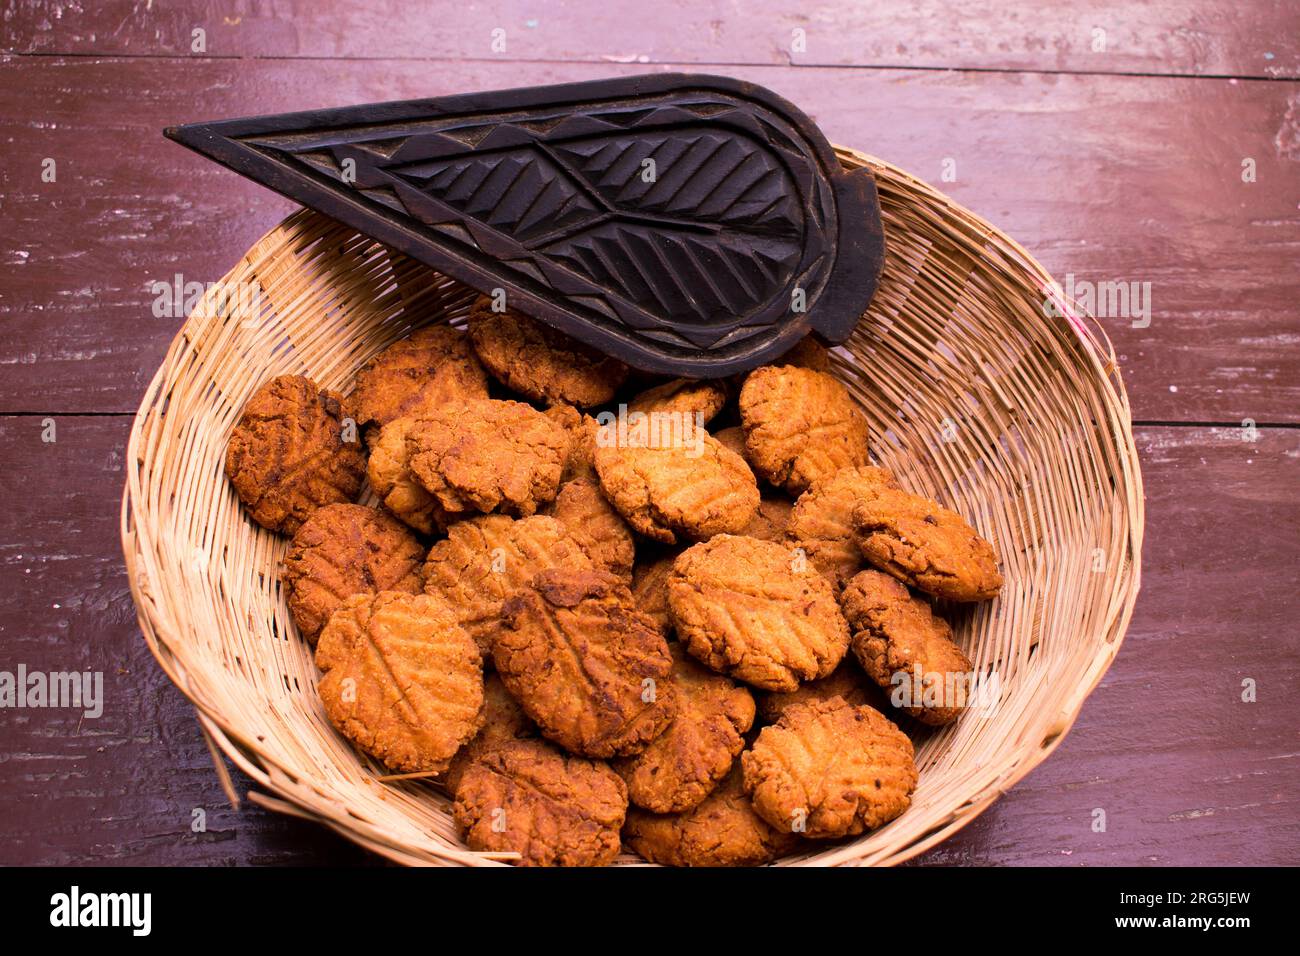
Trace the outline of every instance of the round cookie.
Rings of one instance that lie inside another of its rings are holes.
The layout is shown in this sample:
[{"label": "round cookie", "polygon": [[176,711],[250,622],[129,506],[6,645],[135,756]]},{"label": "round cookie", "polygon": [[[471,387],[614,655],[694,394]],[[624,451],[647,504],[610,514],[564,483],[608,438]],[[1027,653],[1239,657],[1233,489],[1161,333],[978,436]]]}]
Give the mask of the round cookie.
[{"label": "round cookie", "polygon": [[596,444],[596,434],[599,427],[595,419],[566,404],[555,404],[546,409],[544,415],[564,427],[570,439],[570,450],[563,470],[562,481],[569,481],[579,477],[597,480],[594,464],[594,455]]},{"label": "round cookie", "polygon": [[669,725],[677,710],[676,693],[671,679],[672,659],[665,640],[635,608],[627,587],[616,577],[604,572],[555,569],[539,573],[529,586],[514,593],[502,607],[502,624],[493,641],[492,658],[505,685],[546,736],[574,754],[604,758],[639,753]]},{"label": "round cookie", "polygon": [[823,701],[835,697],[840,697],[853,706],[867,705],[877,709],[887,709],[891,706],[884,694],[867,676],[850,655],[827,677],[803,683],[795,690],[787,692],[767,692],[756,695],[758,713],[764,723],[776,723],[787,709],[794,704]]},{"label": "round cookie", "polygon": [[[791,518],[793,506],[789,500],[782,496],[763,493],[755,517],[740,533],[752,537],[781,542],[785,540],[787,527]],[[723,446],[731,450],[744,459],[746,454],[744,431],[739,425],[717,431],[714,436]]]},{"label": "round cookie", "polygon": [[293,534],[312,513],[322,506],[354,500],[360,491],[366,468],[366,457],[353,427],[349,433],[344,427],[345,415],[338,395],[321,389],[305,376],[283,375],[258,388],[246,404],[228,442],[224,468],[238,497],[256,523],[271,531]]},{"label": "round cookie", "polygon": [[508,388],[531,399],[552,404],[560,402],[580,407],[599,405],[610,401],[629,372],[623,363],[511,308],[499,313],[492,311],[492,299],[484,294],[475,301],[468,316],[468,332],[479,359],[495,378]]},{"label": "round cookie", "polygon": [[466,770],[490,752],[516,741],[538,738],[537,727],[508,692],[497,674],[489,672],[484,679],[483,695],[482,726],[478,733],[455,754],[440,781],[450,794],[454,795]]},{"label": "round cookie", "polygon": [[681,812],[700,803],[729,772],[736,757],[745,747],[744,735],[750,729],[756,712],[752,694],[726,677],[705,669],[686,655],[679,645],[673,645],[672,681],[676,691],[677,710],[672,723],[639,754],[615,762],[614,768],[625,781],[631,803],[657,813]]},{"label": "round cookie", "polygon": [[797,851],[802,841],[787,829],[774,828],[756,814],[748,796],[744,793],[740,771],[737,766],[715,790],[698,805],[682,813],[667,815],[653,814],[634,807],[629,809],[623,831],[624,842],[647,862],[680,867],[761,866]]},{"label": "round cookie", "polygon": [[358,372],[348,400],[359,424],[381,426],[401,417],[418,416],[431,412],[445,404],[488,398],[487,376],[474,354],[464,333],[448,325],[438,324],[419,329],[388,347],[369,360]]},{"label": "round cookie", "polygon": [[764,366],[753,371],[746,379],[739,398],[741,420],[746,439],[747,459],[760,476],[793,495],[801,494],[816,479],[848,467],[868,464],[868,427],[865,419],[845,387],[829,374],[793,366]]},{"label": "round cookie", "polygon": [[747,526],[757,511],[760,497],[755,479],[746,462],[701,429],[672,429],[656,434],[645,418],[637,425],[630,425],[622,436],[612,424],[598,434],[595,463],[603,492],[634,530],[656,541],[674,545],[680,538],[703,539],[719,533],[737,533]]},{"label": "round cookie", "polygon": [[512,592],[528,584],[539,572],[556,567],[584,570],[592,570],[592,562],[577,540],[554,518],[539,515],[517,520],[500,514],[459,521],[450,527],[447,538],[431,547],[423,571],[425,593],[442,597],[455,612],[459,622],[476,641],[485,655],[490,655],[492,641],[499,625],[502,603]]},{"label": "round cookie", "polygon": [[729,394],[725,383],[721,380],[696,380],[677,378],[648,389],[634,397],[628,404],[629,413],[639,412],[645,414],[690,415],[696,427],[703,427],[717,415],[726,404]]},{"label": "round cookie", "polygon": [[484,513],[497,511],[524,516],[534,514],[540,505],[554,499],[569,452],[569,438],[564,428],[523,402],[485,400],[447,406],[420,419],[409,431],[410,471],[442,508],[451,513],[477,510]]},{"label": "round cookie", "polygon": [[564,525],[588,554],[596,568],[610,572],[630,583],[635,555],[635,545],[632,533],[626,523],[604,496],[597,481],[586,478],[576,478],[563,484],[550,511],[551,515]]},{"label": "round cookie", "polygon": [[897,487],[893,475],[885,469],[867,465],[843,469],[815,480],[795,502],[787,528],[788,538],[793,545],[802,549],[810,562],[831,580],[838,591],[860,568],[863,561],[862,553],[855,540],[851,517],[854,505],[877,487]]},{"label": "round cookie", "polygon": [[793,347],[771,364],[778,366],[796,366],[828,374],[831,370],[830,354],[828,349],[810,335],[802,339]]},{"label": "round cookie", "polygon": [[331,618],[321,634],[315,661],[323,674],[317,688],[330,723],[360,749],[398,772],[443,772],[461,745],[474,736],[481,724],[483,697],[482,658],[473,641],[457,624],[448,607],[431,597],[383,590],[377,594],[352,596]]},{"label": "round cookie", "polygon": [[786,539],[786,533],[792,513],[793,507],[792,503],[783,498],[765,494],[761,499],[753,520],[741,531],[741,535],[774,542],[783,543]]},{"label": "round cookie", "polygon": [[486,852],[518,852],[520,866],[602,866],[614,861],[620,849],[620,831],[627,812],[626,790],[621,779],[603,763],[567,755],[542,740],[524,740],[506,744],[489,752],[466,769],[456,790],[453,815],[470,849]]},{"label": "round cookie", "polygon": [[729,535],[720,535],[687,549],[676,559],[668,584],[669,605],[678,636],[690,653],[710,668],[766,690],[793,691],[800,682],[828,676],[847,653],[849,634],[829,583],[814,568],[799,564],[790,549],[777,543]]},{"label": "round cookie", "polygon": [[928,602],[911,594],[905,585],[880,571],[865,570],[850,580],[841,597],[841,606],[851,630],[851,650],[866,672],[907,714],[928,725],[939,726],[955,721],[968,704],[973,664],[954,641],[950,625],[935,614]]},{"label": "round cookie", "polygon": [[929,499],[896,488],[878,487],[872,489],[854,505],[851,516],[856,543],[870,564],[900,580],[934,596],[960,602],[986,601],[997,595],[1003,583],[996,555],[990,543],[978,535],[961,516]]},{"label": "round cookie", "polygon": [[432,534],[446,529],[451,517],[442,507],[436,498],[417,481],[410,468],[412,449],[412,433],[420,426],[420,419],[409,416],[393,420],[382,426],[372,442],[367,470],[371,488],[387,510],[413,528],[425,534]]},{"label": "round cookie", "polygon": [[669,606],[667,585],[678,551],[670,551],[655,558],[637,563],[633,571],[632,593],[635,606],[649,618],[664,637],[672,635],[673,627]]},{"label": "round cookie", "polygon": [[715,438],[725,447],[737,454],[742,460],[746,460],[747,450],[745,444],[744,431],[741,426],[732,426],[712,433]]},{"label": "round cookie", "polygon": [[288,592],[287,604],[301,634],[313,644],[332,613],[351,596],[392,590],[418,594],[423,587],[419,571],[425,548],[406,526],[387,514],[362,505],[337,504],[318,509],[294,535],[284,562],[282,580]]},{"label": "round cookie", "polygon": [[743,783],[757,813],[772,826],[796,832],[817,840],[856,835],[895,819],[908,807],[917,779],[912,745],[908,737],[879,712],[867,706],[853,706],[837,696],[824,701],[798,704],[787,708],[778,722],[763,729],[749,751],[742,755]]}]

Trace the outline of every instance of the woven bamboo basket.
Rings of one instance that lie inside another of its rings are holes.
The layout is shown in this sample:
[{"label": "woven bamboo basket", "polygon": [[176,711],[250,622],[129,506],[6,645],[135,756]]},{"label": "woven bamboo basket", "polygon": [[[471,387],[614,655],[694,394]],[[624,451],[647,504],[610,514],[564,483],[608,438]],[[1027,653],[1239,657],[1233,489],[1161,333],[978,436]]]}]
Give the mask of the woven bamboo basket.
[{"label": "woven bamboo basket", "polygon": [[[840,148],[845,167],[870,166],[877,179],[889,245],[884,276],[869,311],[832,363],[871,421],[874,456],[913,490],[936,498],[965,515],[1001,554],[1006,585],[998,600],[961,610],[953,619],[958,640],[997,695],[953,726],[916,737],[920,781],[910,809],[893,823],[849,843],[815,846],[782,864],[893,865],[925,851],[972,820],[1056,748],[1120,647],[1139,588],[1144,501],[1128,403],[1109,341],[1097,325],[1054,292],[1050,277],[1019,244],[926,184],[881,160]],[[167,674],[194,705],[230,801],[239,803],[223,754],[259,788],[248,799],[269,809],[318,821],[385,857],[406,864],[497,865],[499,860],[467,850],[458,838],[447,799],[430,782],[381,780],[384,770],[356,753],[330,726],[316,697],[313,654],[291,623],[277,571],[289,543],[247,519],[222,471],[225,445],[239,413],[252,391],[276,374],[303,373],[330,388],[346,390],[356,369],[375,353],[425,323],[463,320],[473,292],[319,214],[300,210],[260,240],[189,316],[147,391],[130,436],[121,530],[130,581],[145,639]]]}]

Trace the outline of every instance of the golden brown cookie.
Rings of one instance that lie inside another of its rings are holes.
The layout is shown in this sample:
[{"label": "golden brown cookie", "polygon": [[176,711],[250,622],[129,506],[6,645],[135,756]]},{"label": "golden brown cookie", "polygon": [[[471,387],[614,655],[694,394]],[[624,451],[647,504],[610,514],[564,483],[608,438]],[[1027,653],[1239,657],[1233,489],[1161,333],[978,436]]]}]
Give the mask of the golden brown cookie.
[{"label": "golden brown cookie", "polygon": [[828,374],[831,370],[830,354],[827,348],[810,335],[801,340],[792,348],[771,364],[778,366],[796,366]]},{"label": "golden brown cookie", "polygon": [[856,835],[894,819],[907,809],[917,779],[912,742],[882,714],[870,707],[854,706],[837,697],[824,701],[799,704],[787,708],[777,724],[766,727],[742,758],[744,789],[752,798],[755,811],[771,825],[818,839]]},{"label": "golden brown cookie", "polygon": [[761,866],[798,851],[802,841],[787,829],[774,828],[756,814],[748,796],[744,792],[738,765],[702,803],[682,813],[665,815],[650,813],[635,807],[629,808],[623,834],[625,843],[645,861],[669,866],[697,867]]},{"label": "golden brown cookie", "polygon": [[647,414],[689,415],[697,427],[703,427],[717,415],[726,404],[729,394],[725,383],[721,380],[694,380],[677,378],[648,389],[635,396],[628,404],[629,413],[637,412]]},{"label": "golden brown cookie", "polygon": [[792,513],[793,505],[787,499],[773,495],[764,495],[761,499],[753,520],[741,531],[741,535],[774,542],[783,543],[786,539],[786,533]]},{"label": "golden brown cookie", "polygon": [[393,420],[382,426],[372,442],[367,470],[371,488],[387,510],[413,528],[425,534],[432,534],[446,529],[451,517],[434,496],[417,481],[410,468],[414,432],[420,425],[420,419],[408,416]]},{"label": "golden brown cookie", "polygon": [[358,372],[348,401],[360,424],[381,426],[401,417],[426,415],[444,405],[488,397],[487,376],[472,350],[466,334],[452,327],[440,324],[423,327],[391,345],[372,358]]},{"label": "golden brown cookie", "polygon": [[491,644],[499,624],[502,602],[515,590],[528,584],[539,572],[555,567],[589,571],[593,566],[585,551],[561,523],[546,515],[515,519],[500,514],[459,521],[450,527],[447,538],[431,547],[423,571],[425,592],[442,597],[458,616],[459,623],[474,638],[485,655],[491,655]]},{"label": "golden brown cookie", "polygon": [[569,756],[541,739],[512,742],[493,750],[467,768],[457,789],[452,813],[470,849],[486,852],[518,852],[520,866],[604,866],[615,860],[620,848],[620,832],[627,810],[626,789],[621,779],[605,763]]},{"label": "golden brown cookie", "polygon": [[229,438],[224,470],[253,521],[269,530],[293,534],[318,507],[354,500],[360,492],[367,461],[354,425],[345,429],[345,415],[337,394],[320,389],[305,376],[283,375],[260,387],[247,402]]},{"label": "golden brown cookie", "polygon": [[616,509],[606,499],[597,481],[585,477],[564,482],[549,513],[565,526],[584,549],[597,569],[608,571],[630,582],[635,555],[635,546],[632,532]]},{"label": "golden brown cookie", "polygon": [[594,457],[598,425],[595,419],[566,404],[555,404],[545,410],[544,415],[564,427],[570,439],[570,450],[561,479],[567,481],[577,478],[589,478],[596,480]]},{"label": "golden brown cookie", "polygon": [[640,752],[669,725],[678,707],[671,677],[672,659],[665,640],[633,606],[629,590],[616,576],[603,572],[556,569],[540,572],[528,587],[517,591],[502,607],[502,624],[493,642],[492,657],[505,685],[546,736],[573,753],[594,757],[624,756]]},{"label": "golden brown cookie", "polygon": [[758,508],[759,494],[755,477],[743,460],[701,429],[654,431],[645,418],[621,431],[611,424],[598,435],[595,462],[603,492],[634,530],[661,543],[675,544],[680,538],[704,539],[721,532],[737,533],[748,525]]},{"label": "golden brown cookie", "polygon": [[728,773],[734,760],[745,747],[744,736],[754,722],[755,702],[749,691],[723,676],[705,669],[685,654],[678,644],[673,646],[672,680],[677,697],[677,710],[672,722],[642,753],[616,761],[613,766],[628,786],[630,802],[657,813],[677,813],[699,804]]},{"label": "golden brown cookie", "polygon": [[672,634],[673,628],[668,602],[667,586],[678,551],[671,551],[635,565],[633,573],[632,594],[636,607],[652,621],[661,634],[667,637]]},{"label": "golden brown cookie", "polygon": [[713,433],[714,437],[725,447],[737,454],[742,460],[746,460],[747,451],[745,444],[744,431],[741,426],[732,426]]},{"label": "golden brown cookie", "polygon": [[[770,494],[762,494],[754,519],[740,533],[747,536],[776,541],[784,541],[785,532],[791,516],[793,506],[786,498]],[[744,431],[739,425],[717,431],[714,436],[721,444],[744,459],[746,454]]]},{"label": "golden brown cookie", "polygon": [[677,635],[692,655],[712,669],[766,690],[793,691],[800,682],[828,676],[846,655],[850,635],[829,583],[810,566],[800,567],[787,546],[752,538],[721,535],[687,549],[677,558],[668,583],[669,601]]},{"label": "golden brown cookie", "polygon": [[854,506],[851,517],[857,543],[868,563],[921,590],[938,597],[960,602],[987,600],[997,595],[1003,583],[994,549],[961,516],[929,499],[896,488],[880,487],[873,489]]},{"label": "golden brown cookie", "polygon": [[384,590],[375,595],[354,595],[331,618],[321,634],[315,660],[323,675],[317,687],[330,723],[359,748],[397,772],[443,772],[461,745],[474,736],[481,724],[483,699],[482,658],[473,641],[457,624],[449,609],[442,602],[426,596]]},{"label": "golden brown cookie", "polygon": [[802,549],[808,560],[839,589],[861,568],[863,557],[855,539],[851,518],[853,506],[877,487],[897,487],[893,474],[884,469],[866,465],[842,469],[813,482],[795,503],[787,529],[789,540],[793,546]]},{"label": "golden brown cookie", "polygon": [[497,511],[523,516],[534,514],[539,506],[554,499],[569,452],[569,440],[565,429],[524,402],[486,400],[446,406],[420,420],[409,430],[410,470],[417,480],[447,512],[479,511],[485,513]]},{"label": "golden brown cookie", "polygon": [[869,676],[889,695],[890,702],[926,725],[939,726],[955,721],[968,704],[973,664],[954,641],[950,625],[934,613],[930,603],[909,593],[906,585],[881,572],[867,569],[850,580],[841,597],[842,608],[851,629],[851,650]]},{"label": "golden brown cookie", "polygon": [[819,478],[845,468],[868,464],[868,427],[865,419],[845,387],[829,374],[792,366],[767,366],[754,370],[746,379],[740,395],[740,411],[748,452],[747,459],[760,476],[796,496]]},{"label": "golden brown cookie", "polygon": [[508,388],[532,399],[552,404],[561,402],[580,407],[599,405],[611,400],[627,375],[628,369],[623,363],[536,320],[512,309],[499,313],[491,311],[492,299],[485,295],[478,298],[471,309],[468,320],[469,335],[480,360],[493,376]]},{"label": "golden brown cookie", "polygon": [[518,740],[536,739],[539,734],[536,726],[505,688],[498,675],[490,671],[484,678],[483,724],[477,734],[456,753],[440,781],[450,794],[454,795],[466,770],[488,753]]},{"label": "golden brown cookie", "polygon": [[369,594],[391,590],[418,594],[423,587],[419,571],[425,548],[404,524],[376,509],[354,504],[333,504],[317,510],[294,536],[284,562],[282,580],[288,592],[287,602],[295,623],[304,637],[313,644],[332,613],[354,594]]},{"label": "golden brown cookie", "polygon": [[822,701],[839,696],[852,705],[867,705],[879,710],[889,708],[890,704],[882,691],[867,676],[851,655],[847,657],[828,677],[800,684],[796,690],[785,692],[766,692],[755,695],[759,715],[765,723],[774,723],[779,720],[786,708],[795,704]]}]

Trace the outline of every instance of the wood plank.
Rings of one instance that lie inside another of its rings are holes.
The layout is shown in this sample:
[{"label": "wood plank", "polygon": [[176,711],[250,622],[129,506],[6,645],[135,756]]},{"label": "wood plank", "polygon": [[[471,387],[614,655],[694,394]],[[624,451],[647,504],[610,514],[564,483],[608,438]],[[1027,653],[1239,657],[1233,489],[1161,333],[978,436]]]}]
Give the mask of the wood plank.
[{"label": "wood plank", "polygon": [[[833,140],[876,153],[934,183],[1020,240],[1063,281],[1150,283],[1151,320],[1143,329],[1124,316],[1103,320],[1120,355],[1138,420],[1300,422],[1300,342],[1294,268],[1300,233],[1294,186],[1300,154],[1300,89],[1295,84],[1161,78],[742,67],[736,74],[770,86],[810,111]],[[24,57],[5,62],[9,80],[0,90],[0,136],[9,146],[0,221],[0,336],[7,344],[0,411],[132,411],[181,321],[151,316],[152,281],[219,279],[257,237],[291,209],[288,203],[161,138],[162,126],[183,121],[637,72],[639,67],[463,62],[430,70],[428,63],[283,60],[224,61]],[[57,182],[41,181],[46,158],[57,161]],[[1256,182],[1242,182],[1243,157],[1255,161]],[[942,181],[949,165],[956,181]]]},{"label": "wood plank", "polygon": [[[906,3],[861,3],[856,0],[820,0],[796,5],[767,0],[739,5],[723,0],[670,0],[658,3],[610,3],[593,0],[558,5],[516,0],[441,6],[433,17],[424,6],[389,0],[294,0],[274,4],[198,1],[143,4],[129,0],[70,5],[56,0],[12,4],[3,22],[5,51],[68,55],[188,56],[193,52],[195,28],[204,29],[206,55],[233,57],[394,58],[722,64],[866,65],[900,67],[1292,77],[1300,74],[1300,10],[1286,0],[1162,0],[1144,3],[1104,0],[1082,7],[1072,0],[970,0],[958,7],[935,0]],[[504,49],[494,44],[494,30],[504,30]]]},{"label": "wood plank", "polygon": [[[973,824],[919,861],[924,864],[1277,864],[1294,862],[1300,852],[1300,759],[1292,700],[1300,672],[1292,610],[1300,576],[1300,503],[1293,494],[1300,474],[1300,429],[1262,429],[1255,444],[1244,443],[1237,429],[1140,428],[1149,518],[1142,593],[1126,644],[1060,749]],[[190,708],[153,662],[138,631],[118,548],[117,521],[127,417],[56,416],[57,443],[43,443],[41,417],[0,417],[0,443],[9,455],[0,476],[0,496],[24,504],[0,517],[0,641],[6,651],[1,669],[103,670],[106,705],[97,721],[62,710],[0,710],[0,748],[5,766],[0,815],[7,822],[0,863],[254,864],[375,862],[325,830],[248,806],[237,814],[227,808]],[[1240,682],[1248,676],[1258,680],[1258,704],[1240,702]],[[207,810],[207,834],[189,831],[194,808]],[[1108,831],[1092,833],[1093,809],[1106,810]]]}]

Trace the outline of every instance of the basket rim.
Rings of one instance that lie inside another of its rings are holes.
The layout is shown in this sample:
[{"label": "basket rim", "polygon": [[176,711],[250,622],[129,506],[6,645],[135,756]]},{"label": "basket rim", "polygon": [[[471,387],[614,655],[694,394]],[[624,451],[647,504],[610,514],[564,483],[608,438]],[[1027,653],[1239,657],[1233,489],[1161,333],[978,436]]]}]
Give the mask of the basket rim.
[{"label": "basket rim", "polygon": [[[222,789],[236,810],[242,802],[222,756],[267,792],[249,791],[246,799],[262,808],[320,823],[352,842],[391,861],[406,865],[431,865],[431,859],[414,854],[341,807],[327,814],[319,801],[309,804],[301,791],[321,792],[242,735],[231,719],[193,693],[185,670],[167,646],[176,636],[156,610],[145,573],[136,564],[141,542],[149,540],[148,528],[134,521],[135,489],[140,477],[140,443],[170,364],[166,357],[150,380],[133,419],[127,445],[126,475],[120,509],[120,534],[129,586],[145,642],[166,676],[194,708]],[[1142,477],[1127,396],[1115,351],[1104,328],[1091,314],[1066,301],[1060,319],[1071,329],[1088,357],[1104,394],[1109,419],[1106,434],[1118,452],[1117,493],[1128,501],[1127,563],[1116,584],[1123,589],[1094,630],[1105,635],[1084,679],[1079,680],[1040,744],[1022,747],[996,781],[982,789],[974,801],[954,807],[948,818],[888,856],[883,865],[904,863],[961,831],[1056,750],[1075,724],[1084,703],[1110,667],[1124,641],[1140,589],[1145,513]],[[834,145],[836,155],[875,170],[886,171],[966,222],[981,242],[996,241],[1013,262],[1048,289],[1058,287],[1050,273],[1015,239],[919,178],[886,161],[856,149]],[[495,863],[490,855],[437,848],[432,855],[441,863]],[[187,337],[189,316],[169,344],[169,350]],[[283,218],[252,245],[253,249],[284,225]],[[853,865],[848,859],[834,865]]]}]

